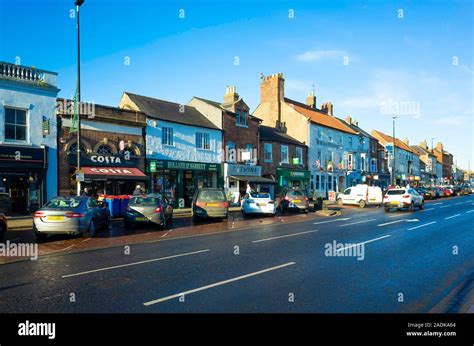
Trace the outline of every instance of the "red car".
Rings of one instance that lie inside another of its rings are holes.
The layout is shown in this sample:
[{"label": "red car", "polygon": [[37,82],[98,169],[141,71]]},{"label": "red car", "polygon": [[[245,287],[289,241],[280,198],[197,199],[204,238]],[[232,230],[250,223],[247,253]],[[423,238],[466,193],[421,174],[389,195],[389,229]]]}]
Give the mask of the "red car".
[{"label": "red car", "polygon": [[445,197],[449,197],[453,196],[453,190],[449,188],[446,188],[442,187],[442,188],[444,192]]}]

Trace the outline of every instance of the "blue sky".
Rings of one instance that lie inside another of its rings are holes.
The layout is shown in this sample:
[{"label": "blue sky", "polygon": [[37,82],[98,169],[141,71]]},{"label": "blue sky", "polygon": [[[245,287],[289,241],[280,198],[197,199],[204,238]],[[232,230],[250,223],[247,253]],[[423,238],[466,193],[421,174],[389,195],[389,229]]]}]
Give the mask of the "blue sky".
[{"label": "blue sky", "polygon": [[[384,111],[386,105],[410,106],[409,111],[400,112],[397,122],[397,138],[410,138],[410,144],[416,144],[425,139],[443,142],[446,149],[453,153],[460,167],[474,166],[474,127],[473,1],[278,1],[254,1],[246,0],[216,1],[86,0],[81,11],[82,61],[82,100],[116,106],[123,90],[186,104],[194,95],[221,101],[227,85],[236,85],[239,93],[253,110],[259,103],[259,75],[283,72],[285,76],[285,96],[304,102],[314,82],[318,105],[329,100],[333,102],[335,115],[342,118],[348,115],[356,119],[364,129],[391,132],[391,115]],[[75,19],[69,17],[74,1],[54,0],[0,0],[0,60],[14,62],[18,56],[22,64],[58,72],[62,97],[71,97],[75,89],[76,63]],[[179,17],[182,8],[185,18]],[[235,66],[235,57],[240,60]]]}]

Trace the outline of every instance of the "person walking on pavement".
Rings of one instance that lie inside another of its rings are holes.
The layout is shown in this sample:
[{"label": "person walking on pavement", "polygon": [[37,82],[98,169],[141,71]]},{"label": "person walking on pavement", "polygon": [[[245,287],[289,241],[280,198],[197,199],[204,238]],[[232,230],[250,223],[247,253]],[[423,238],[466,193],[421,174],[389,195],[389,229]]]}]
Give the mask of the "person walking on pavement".
[{"label": "person walking on pavement", "polygon": [[85,187],[81,195],[81,197],[88,197],[89,195],[89,188]]}]

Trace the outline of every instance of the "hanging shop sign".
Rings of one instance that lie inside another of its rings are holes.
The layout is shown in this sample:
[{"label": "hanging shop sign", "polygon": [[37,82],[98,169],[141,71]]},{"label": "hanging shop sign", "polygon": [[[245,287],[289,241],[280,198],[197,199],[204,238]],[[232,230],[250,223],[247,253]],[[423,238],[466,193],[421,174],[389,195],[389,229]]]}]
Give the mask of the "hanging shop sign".
[{"label": "hanging shop sign", "polygon": [[261,176],[261,172],[262,170],[261,166],[252,165],[234,164],[224,164],[227,165],[227,175],[234,176],[234,175],[241,176]]}]

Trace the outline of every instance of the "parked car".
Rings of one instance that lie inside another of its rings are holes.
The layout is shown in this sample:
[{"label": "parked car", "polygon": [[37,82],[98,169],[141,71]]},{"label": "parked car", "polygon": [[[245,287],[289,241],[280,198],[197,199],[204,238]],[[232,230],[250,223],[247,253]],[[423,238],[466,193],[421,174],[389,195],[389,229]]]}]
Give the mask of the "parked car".
[{"label": "parked car", "polygon": [[445,197],[445,194],[444,189],[443,189],[440,187],[434,187],[434,188],[437,192],[438,193],[438,197]]},{"label": "parked car", "polygon": [[359,205],[362,209],[367,205],[376,205],[380,206],[383,202],[383,195],[382,191],[380,187],[370,186],[363,184],[358,184],[358,185],[348,188],[342,193],[337,195],[337,203],[340,205],[346,204]]},{"label": "parked car", "polygon": [[425,200],[428,199],[432,199],[432,195],[431,194],[427,189],[418,187],[419,188],[415,188],[415,189],[419,194],[423,196]]},{"label": "parked car", "polygon": [[283,189],[280,194],[278,198],[278,208],[281,213],[283,213],[288,210],[293,210],[304,211],[306,214],[309,210],[309,203],[308,198],[304,190],[294,189]]},{"label": "parked car", "polygon": [[444,197],[449,197],[453,196],[453,190],[452,192],[451,188],[447,187],[440,187],[442,188],[444,193]]},{"label": "parked car", "polygon": [[191,206],[193,219],[196,221],[200,219],[211,218],[220,218],[224,219],[228,217],[228,211],[229,203],[226,197],[224,190],[220,188],[199,188],[194,193]]},{"label": "parked car", "polygon": [[421,210],[424,208],[424,199],[415,189],[411,188],[396,188],[394,189],[390,189],[387,191],[383,201],[385,212],[387,212],[391,209],[407,209],[412,212],[416,206]]},{"label": "parked car", "polygon": [[427,191],[430,196],[427,198],[426,196],[425,199],[434,199],[439,198],[439,194],[436,188],[430,187],[425,187],[424,189]]},{"label": "parked car", "polygon": [[110,221],[110,213],[106,203],[100,202],[91,197],[55,197],[49,201],[41,208],[34,213],[33,222],[33,229],[37,237],[40,239],[46,238],[48,234],[81,234],[85,237],[93,237],[98,229],[103,228],[108,229]]},{"label": "parked car", "polygon": [[275,202],[271,197],[269,193],[252,192],[252,193],[245,195],[242,200],[241,207],[242,212],[244,215],[257,213],[258,214],[266,214],[275,215],[276,211],[276,207]]},{"label": "parked car", "polygon": [[462,192],[463,195],[468,195],[472,193],[472,188],[468,185],[463,185],[461,186]]},{"label": "parked car", "polygon": [[173,210],[172,204],[170,202],[167,198],[158,194],[149,194],[147,195],[133,196],[129,201],[125,211],[124,220],[124,225],[126,229],[128,229],[137,224],[154,224],[159,225],[163,228],[166,228],[168,224],[172,222]]},{"label": "parked car", "polygon": [[453,195],[460,196],[464,194],[463,188],[459,185],[457,185],[452,187],[453,193]]},{"label": "parked car", "polygon": [[0,214],[0,242],[4,240],[6,232],[8,228],[8,223],[5,215],[4,214]]},{"label": "parked car", "polygon": [[12,202],[10,197],[8,193],[6,193],[2,192],[1,194],[0,192],[0,213],[2,213],[6,215],[9,215],[11,212]]}]

